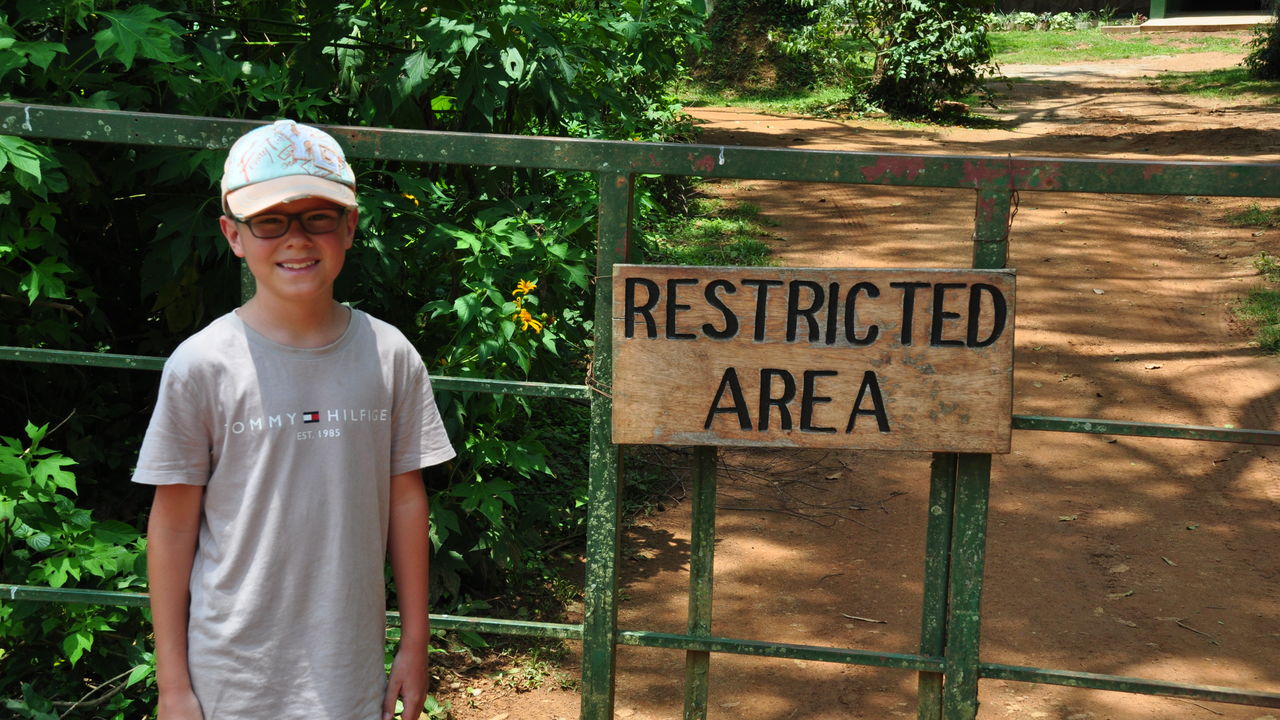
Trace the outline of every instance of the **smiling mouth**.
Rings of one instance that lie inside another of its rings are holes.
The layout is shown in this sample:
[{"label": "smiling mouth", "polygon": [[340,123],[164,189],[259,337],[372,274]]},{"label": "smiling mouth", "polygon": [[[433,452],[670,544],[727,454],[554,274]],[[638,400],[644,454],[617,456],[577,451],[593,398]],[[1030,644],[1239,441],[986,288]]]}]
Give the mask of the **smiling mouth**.
[{"label": "smiling mouth", "polygon": [[292,270],[298,270],[305,269],[319,263],[318,259],[310,261],[293,263],[287,262],[278,263],[281,267]]}]

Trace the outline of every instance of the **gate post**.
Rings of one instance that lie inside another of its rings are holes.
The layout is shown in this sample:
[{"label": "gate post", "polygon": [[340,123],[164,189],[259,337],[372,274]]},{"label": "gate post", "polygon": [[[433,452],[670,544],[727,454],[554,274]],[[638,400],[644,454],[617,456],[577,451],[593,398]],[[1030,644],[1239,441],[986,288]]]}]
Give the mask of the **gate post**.
[{"label": "gate post", "polygon": [[[946,653],[948,576],[956,474],[957,455],[953,453],[935,453],[931,466],[931,484],[929,500],[924,570],[920,654],[930,656],[942,656]],[[943,700],[943,673],[921,672],[918,679],[917,720],[941,720]]]},{"label": "gate post", "polygon": [[588,381],[591,392],[591,407],[586,564],[583,601],[582,720],[613,720],[615,689],[620,502],[623,470],[618,447],[612,443],[612,285],[613,265],[626,260],[629,253],[633,201],[634,175],[599,173],[597,177],[599,190],[598,245],[595,297],[594,349]]},{"label": "gate post", "polygon": [[989,454],[962,454],[958,457],[950,558],[946,650],[944,661],[943,720],[973,720],[977,713],[978,671],[980,642],[981,598],[985,553],[985,544],[991,458]]},{"label": "gate post", "polygon": [[[690,575],[688,621],[687,631],[690,636],[707,637],[711,636],[716,497],[716,471],[717,449],[712,446],[695,447],[695,468],[690,549]],[[710,651],[686,650],[685,698],[683,720],[706,720],[708,699]]]},{"label": "gate post", "polygon": [[[980,658],[981,596],[984,566],[991,456],[974,454],[946,455],[935,455],[925,579],[925,618],[922,624],[921,652],[937,651],[940,641],[944,655],[944,678],[921,673],[918,712],[919,720],[973,720],[977,715],[978,669]],[[1014,198],[1012,166],[1006,167],[1005,189],[977,188],[973,242],[973,268],[1002,269],[1007,265],[1008,239]],[[945,624],[940,634],[932,625],[930,609],[938,604],[936,595],[939,582],[945,583]],[[937,570],[943,537],[949,537],[945,570]],[[931,570],[945,579],[930,575]],[[949,485],[950,498],[944,493]]]}]

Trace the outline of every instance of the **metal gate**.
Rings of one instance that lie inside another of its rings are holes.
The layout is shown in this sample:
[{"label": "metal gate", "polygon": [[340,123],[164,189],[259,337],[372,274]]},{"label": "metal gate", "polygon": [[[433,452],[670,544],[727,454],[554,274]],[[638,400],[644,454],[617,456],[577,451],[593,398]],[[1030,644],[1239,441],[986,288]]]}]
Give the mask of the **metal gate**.
[{"label": "metal gate", "polygon": [[[613,717],[616,648],[623,644],[686,651],[685,719],[705,718],[711,653],[727,653],[895,668],[919,674],[919,720],[962,720],[976,717],[979,680],[997,679],[1280,708],[1280,693],[1187,684],[1064,670],[986,663],[980,659],[980,618],[991,455],[935,453],[932,464],[919,652],[902,654],[711,636],[716,450],[698,447],[693,499],[688,631],[683,635],[617,628],[621,460],[611,440],[612,324],[596,322],[594,369],[587,385],[571,385],[434,377],[436,388],[588,400],[591,407],[589,501],[583,623],[569,624],[431,615],[433,627],[581,641],[582,645],[582,720],[608,720]],[[353,158],[593,172],[599,189],[596,318],[611,316],[613,265],[626,262],[630,254],[634,187],[639,174],[970,189],[976,194],[972,268],[1005,267],[1013,208],[1018,191],[1262,197],[1280,197],[1280,165],[855,153],[583,140],[329,126]],[[35,138],[203,149],[223,149],[257,122],[0,103],[0,133]],[[1056,417],[1013,415],[1012,429],[1280,445],[1280,431]],[[0,347],[0,359],[159,371],[164,358],[7,347]],[[146,605],[146,595],[0,584],[0,597],[13,601]]]}]

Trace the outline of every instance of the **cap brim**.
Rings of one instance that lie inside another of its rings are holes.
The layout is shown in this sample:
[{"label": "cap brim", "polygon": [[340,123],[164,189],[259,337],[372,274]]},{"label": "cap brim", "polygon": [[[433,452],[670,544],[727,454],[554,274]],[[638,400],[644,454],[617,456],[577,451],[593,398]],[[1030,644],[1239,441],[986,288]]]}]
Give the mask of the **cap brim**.
[{"label": "cap brim", "polygon": [[354,190],[348,186],[325,178],[309,175],[289,175],[249,185],[227,193],[224,198],[225,205],[231,215],[242,218],[254,215],[275,205],[307,198],[322,198],[351,209],[357,206]]}]

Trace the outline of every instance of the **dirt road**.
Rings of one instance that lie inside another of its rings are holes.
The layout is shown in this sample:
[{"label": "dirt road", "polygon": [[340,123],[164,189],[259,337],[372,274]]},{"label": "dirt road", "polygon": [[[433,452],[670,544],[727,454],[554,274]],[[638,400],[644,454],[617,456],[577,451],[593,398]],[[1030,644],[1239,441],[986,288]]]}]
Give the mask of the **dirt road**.
[{"label": "dirt road", "polygon": [[[1280,679],[1280,450],[1239,445],[1018,432],[1010,455],[994,458],[983,617],[983,660],[1276,691]],[[1179,196],[1096,196],[1023,193],[1012,229],[1010,265],[1019,271],[1014,413],[1275,429],[1280,388],[1280,359],[1260,356],[1230,319],[1229,303],[1258,280],[1249,259],[1262,249],[1277,252],[1276,232],[1229,228],[1221,216],[1247,201]],[[731,452],[723,455],[716,555],[714,635],[914,653],[918,642],[928,456],[866,452]],[[1004,68],[1015,81],[997,117],[1011,121],[1009,129],[956,129],[790,118],[718,108],[690,109],[703,125],[705,143],[867,151],[1119,157],[1280,162],[1280,114],[1257,98],[1197,99],[1155,91],[1143,76],[1161,70],[1228,67],[1240,57],[1204,54],[1069,66]],[[780,265],[870,267],[966,267],[975,206],[972,192],[738,181],[715,184],[711,193],[753,204],[777,224],[775,254]],[[715,655],[712,660],[710,717],[717,720],[819,720],[914,717],[916,677],[908,672]],[[1275,720],[1276,710],[983,680],[981,719],[1142,720],[1161,718]],[[689,520],[687,503],[638,522],[628,533],[621,627],[680,632],[685,622]],[[619,653],[618,717],[640,720],[681,717],[683,655],[668,651],[623,647]],[[492,686],[454,706],[459,719],[577,717],[577,694],[546,689],[517,695]]]}]

